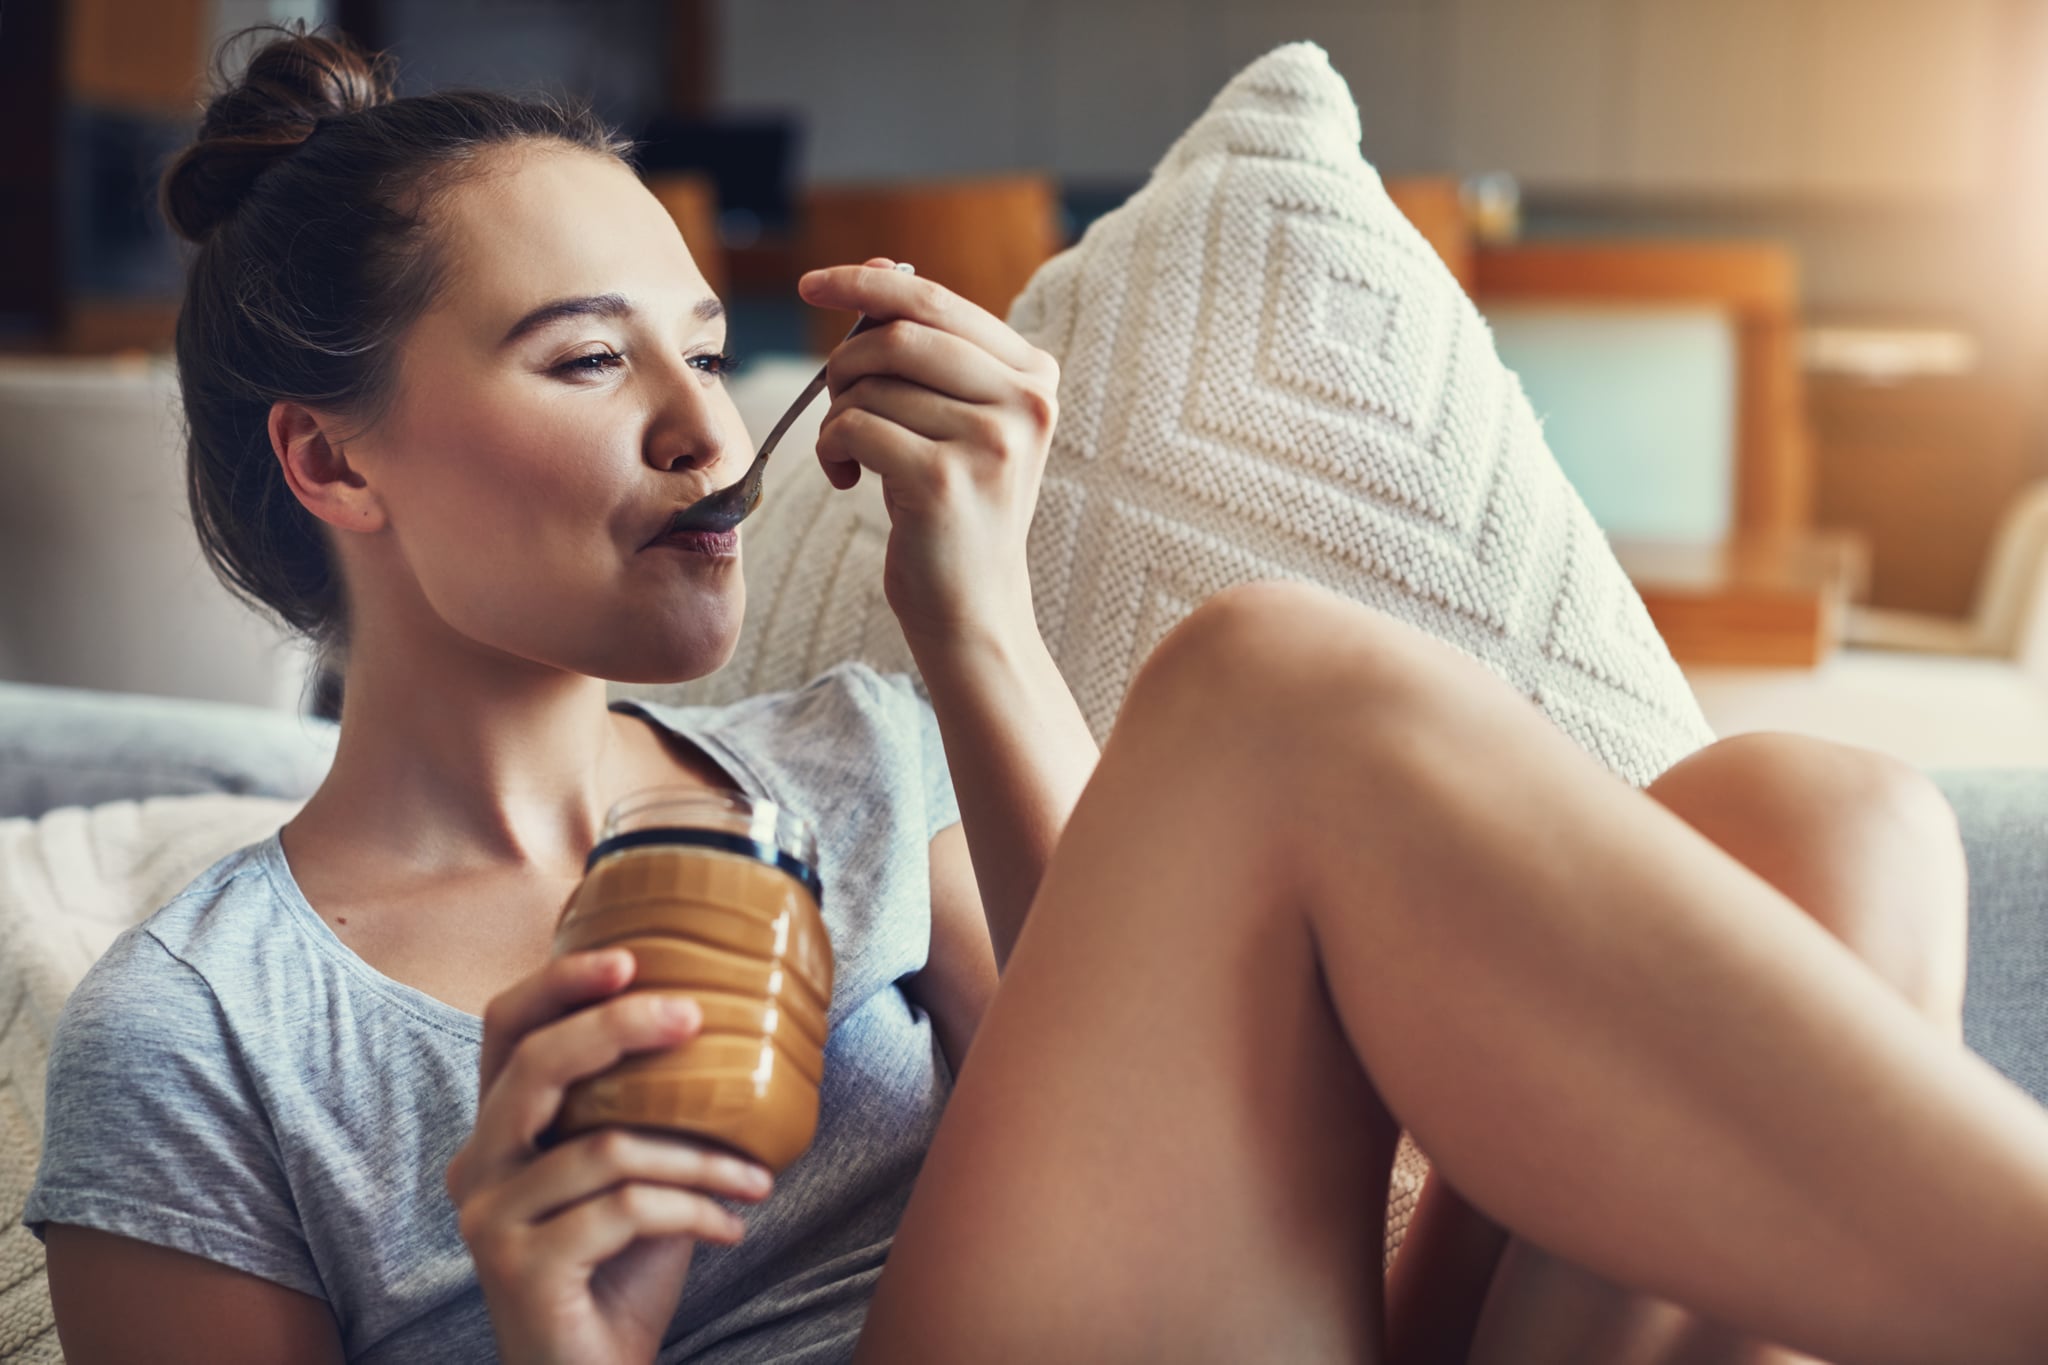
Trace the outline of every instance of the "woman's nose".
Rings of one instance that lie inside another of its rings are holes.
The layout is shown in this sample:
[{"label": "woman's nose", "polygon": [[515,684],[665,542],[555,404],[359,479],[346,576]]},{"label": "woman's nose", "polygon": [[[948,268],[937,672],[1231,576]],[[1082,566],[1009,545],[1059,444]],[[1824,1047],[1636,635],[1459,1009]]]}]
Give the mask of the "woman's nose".
[{"label": "woman's nose", "polygon": [[714,469],[728,454],[727,418],[713,399],[717,392],[697,372],[684,370],[673,379],[664,377],[662,395],[646,434],[644,456],[649,465],[665,472]]}]

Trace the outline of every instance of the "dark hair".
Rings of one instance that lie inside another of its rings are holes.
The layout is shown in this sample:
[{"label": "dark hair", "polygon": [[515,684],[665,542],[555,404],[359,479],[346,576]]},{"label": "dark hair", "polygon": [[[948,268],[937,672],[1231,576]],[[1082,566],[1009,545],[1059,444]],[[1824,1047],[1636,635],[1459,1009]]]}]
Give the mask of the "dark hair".
[{"label": "dark hair", "polygon": [[[392,65],[339,37],[299,29],[248,30],[225,43],[217,62],[217,87],[196,136],[163,175],[160,204],[172,228],[196,245],[177,326],[176,352],[188,434],[187,487],[192,518],[207,560],[232,591],[311,638],[326,659],[339,656],[347,636],[342,584],[320,524],[294,499],[270,446],[267,414],[276,400],[294,400],[344,415],[353,425],[373,423],[391,395],[396,342],[431,302],[441,282],[441,262],[425,226],[429,207],[491,147],[545,139],[625,159],[630,146],[587,110],[542,99],[468,90],[394,99]],[[227,78],[230,53],[253,38],[265,39],[236,79]]]}]

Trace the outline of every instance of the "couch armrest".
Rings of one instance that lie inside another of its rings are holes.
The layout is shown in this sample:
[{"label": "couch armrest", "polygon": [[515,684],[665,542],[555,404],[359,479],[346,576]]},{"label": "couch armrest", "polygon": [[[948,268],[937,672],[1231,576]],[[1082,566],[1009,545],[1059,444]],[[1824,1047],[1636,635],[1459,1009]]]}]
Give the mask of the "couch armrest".
[{"label": "couch armrest", "polygon": [[1964,1009],[1967,1044],[2041,1102],[2048,1105],[2048,771],[2033,769],[1981,769],[1933,774],[1957,812],[1967,853],[1970,879],[1969,969]]},{"label": "couch armrest", "polygon": [[315,789],[331,762],[337,729],[332,723],[254,706],[0,683],[0,817],[34,816],[59,806],[89,806],[117,800],[214,792],[303,799]]}]

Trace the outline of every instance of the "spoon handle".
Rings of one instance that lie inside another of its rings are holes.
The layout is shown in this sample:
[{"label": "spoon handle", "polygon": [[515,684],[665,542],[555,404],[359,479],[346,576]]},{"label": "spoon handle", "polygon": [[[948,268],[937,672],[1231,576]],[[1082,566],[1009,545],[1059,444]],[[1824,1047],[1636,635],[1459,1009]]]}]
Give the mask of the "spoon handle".
[{"label": "spoon handle", "polygon": [[[799,414],[813,401],[827,384],[827,367],[822,367],[774,426],[758,450],[755,459],[756,467],[767,458]],[[866,314],[860,314],[840,344],[880,324]],[[898,272],[915,274],[914,266],[908,262],[896,262],[892,268]]]},{"label": "spoon handle", "polygon": [[[794,421],[825,387],[827,382],[827,368],[822,366],[774,426],[758,450],[756,460],[763,460],[772,452]],[[842,342],[880,324],[877,320],[862,314]]]}]

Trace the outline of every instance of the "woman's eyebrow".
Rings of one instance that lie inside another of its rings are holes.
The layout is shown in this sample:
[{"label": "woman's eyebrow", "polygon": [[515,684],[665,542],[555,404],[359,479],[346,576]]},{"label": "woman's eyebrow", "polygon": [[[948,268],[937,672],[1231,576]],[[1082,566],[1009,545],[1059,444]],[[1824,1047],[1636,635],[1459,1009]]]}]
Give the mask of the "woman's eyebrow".
[{"label": "woman's eyebrow", "polygon": [[[569,297],[548,302],[532,310],[512,325],[499,344],[502,349],[536,329],[565,318],[578,317],[600,317],[614,319],[629,316],[635,311],[630,301],[620,294],[611,294]],[[715,296],[705,296],[695,304],[692,311],[697,319],[709,321],[724,315],[724,306]]]}]

